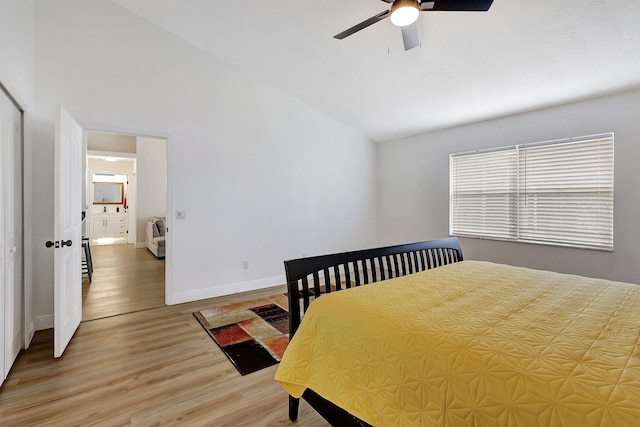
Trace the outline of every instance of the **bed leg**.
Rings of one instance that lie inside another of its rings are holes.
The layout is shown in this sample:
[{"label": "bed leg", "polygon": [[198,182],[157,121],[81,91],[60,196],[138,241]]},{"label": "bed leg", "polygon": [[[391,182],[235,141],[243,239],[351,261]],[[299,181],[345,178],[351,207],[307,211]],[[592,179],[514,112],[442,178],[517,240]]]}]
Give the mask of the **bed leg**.
[{"label": "bed leg", "polygon": [[289,418],[292,422],[293,421],[297,420],[299,408],[299,398],[295,398],[290,395],[289,396]]}]

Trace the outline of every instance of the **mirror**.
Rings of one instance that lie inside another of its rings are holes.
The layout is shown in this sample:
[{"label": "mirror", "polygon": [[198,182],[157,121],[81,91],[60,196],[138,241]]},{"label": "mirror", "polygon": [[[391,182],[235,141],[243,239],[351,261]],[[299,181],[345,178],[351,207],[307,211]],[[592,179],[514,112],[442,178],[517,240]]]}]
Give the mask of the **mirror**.
[{"label": "mirror", "polygon": [[123,201],[123,183],[93,182],[93,194],[94,192],[93,201],[94,204],[121,204]]}]

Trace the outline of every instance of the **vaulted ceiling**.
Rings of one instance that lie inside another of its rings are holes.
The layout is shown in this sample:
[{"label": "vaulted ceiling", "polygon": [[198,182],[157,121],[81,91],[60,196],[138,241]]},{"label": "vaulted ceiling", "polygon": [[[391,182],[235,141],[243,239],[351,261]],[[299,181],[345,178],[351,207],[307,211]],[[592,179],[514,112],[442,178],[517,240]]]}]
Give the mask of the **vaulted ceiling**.
[{"label": "vaulted ceiling", "polygon": [[112,0],[120,5],[268,84],[281,90],[361,132],[375,141],[385,141],[438,129],[568,102],[640,86],[640,0],[494,0],[489,12],[422,12],[418,24],[421,47],[404,52],[399,29],[386,19],[343,40],[333,39],[334,35],[388,8],[388,4],[379,0],[248,0],[238,1],[184,0]]}]

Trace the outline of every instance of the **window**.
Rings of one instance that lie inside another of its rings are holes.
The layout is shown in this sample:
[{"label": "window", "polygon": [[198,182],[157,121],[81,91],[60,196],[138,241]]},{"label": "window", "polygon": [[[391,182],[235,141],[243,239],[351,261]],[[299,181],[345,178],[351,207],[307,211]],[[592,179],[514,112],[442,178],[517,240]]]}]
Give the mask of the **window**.
[{"label": "window", "polygon": [[613,250],[613,133],[529,144],[473,152],[450,154],[450,234],[463,237],[473,237],[609,250]]}]

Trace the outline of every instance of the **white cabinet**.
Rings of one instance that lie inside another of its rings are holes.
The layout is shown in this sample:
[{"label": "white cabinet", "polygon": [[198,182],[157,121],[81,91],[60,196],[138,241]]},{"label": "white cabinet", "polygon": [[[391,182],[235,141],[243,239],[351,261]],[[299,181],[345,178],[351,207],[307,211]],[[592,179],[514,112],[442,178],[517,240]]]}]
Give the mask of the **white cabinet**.
[{"label": "white cabinet", "polygon": [[105,215],[94,215],[92,222],[92,232],[91,237],[92,239],[105,238],[117,238],[126,237],[127,227],[127,222],[126,215],[122,214],[107,214]]}]

